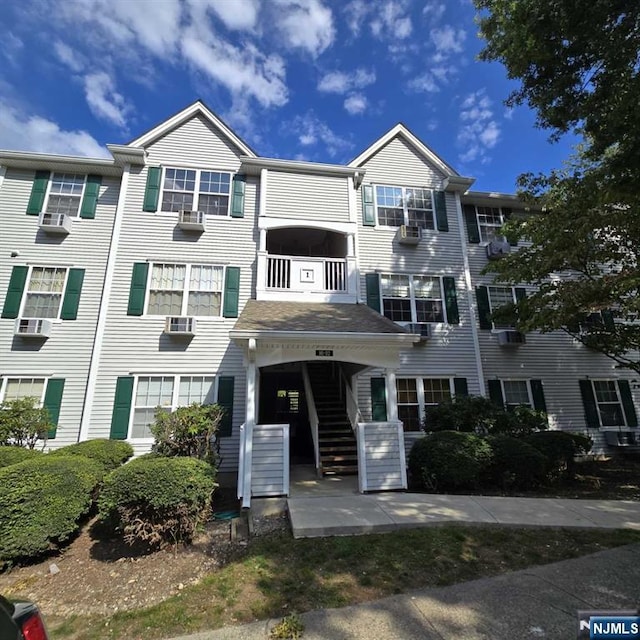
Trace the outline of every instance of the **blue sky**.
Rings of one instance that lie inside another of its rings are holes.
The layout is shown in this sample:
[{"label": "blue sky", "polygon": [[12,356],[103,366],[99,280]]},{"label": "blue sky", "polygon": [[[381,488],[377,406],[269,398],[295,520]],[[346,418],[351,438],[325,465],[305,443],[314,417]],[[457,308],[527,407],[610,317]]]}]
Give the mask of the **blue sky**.
[{"label": "blue sky", "polygon": [[518,173],[557,168],[571,151],[571,137],[551,146],[547,132],[535,128],[534,114],[524,106],[508,111],[502,104],[512,87],[501,65],[476,61],[481,45],[474,20],[475,8],[468,0],[5,0],[0,28],[0,148],[96,156],[106,155],[105,143],[125,143],[200,97],[261,155],[340,163],[348,162],[400,120],[460,173],[476,177],[475,190],[512,192]]}]

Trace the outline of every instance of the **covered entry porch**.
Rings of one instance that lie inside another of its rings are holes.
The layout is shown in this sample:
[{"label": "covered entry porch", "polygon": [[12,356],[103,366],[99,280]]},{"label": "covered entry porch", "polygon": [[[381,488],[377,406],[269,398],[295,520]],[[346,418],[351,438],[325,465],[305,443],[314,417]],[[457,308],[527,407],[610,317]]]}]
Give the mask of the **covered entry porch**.
[{"label": "covered entry porch", "polygon": [[[407,488],[403,430],[397,415],[395,372],[399,365],[400,352],[420,340],[364,305],[356,304],[271,302],[250,300],[247,304],[230,336],[244,350],[247,373],[246,419],[241,428],[238,491],[244,507],[250,506],[251,497],[289,495],[291,461],[312,465],[317,476],[350,474],[357,475],[359,491]],[[360,409],[357,393],[357,377],[372,367],[384,371],[384,398],[387,408],[386,420],[374,421]]]}]

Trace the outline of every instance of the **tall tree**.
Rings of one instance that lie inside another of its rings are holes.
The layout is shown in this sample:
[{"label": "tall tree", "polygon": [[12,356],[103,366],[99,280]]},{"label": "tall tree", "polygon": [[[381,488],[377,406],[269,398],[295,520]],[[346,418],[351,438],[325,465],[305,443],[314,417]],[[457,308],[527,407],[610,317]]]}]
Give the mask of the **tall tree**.
[{"label": "tall tree", "polygon": [[563,330],[624,366],[640,372],[640,314],[638,261],[640,245],[640,2],[623,0],[593,0],[588,3],[575,0],[476,0],[481,33],[487,42],[480,59],[503,62],[510,78],[520,80],[520,85],[507,99],[508,106],[525,103],[536,111],[538,125],[549,129],[553,139],[570,130],[580,133],[585,141],[574,158],[548,176],[526,174],[519,178],[520,194],[538,213],[508,223],[506,234],[528,239],[531,244],[490,266],[502,282],[534,284],[538,291],[517,304],[518,324],[523,330]]}]

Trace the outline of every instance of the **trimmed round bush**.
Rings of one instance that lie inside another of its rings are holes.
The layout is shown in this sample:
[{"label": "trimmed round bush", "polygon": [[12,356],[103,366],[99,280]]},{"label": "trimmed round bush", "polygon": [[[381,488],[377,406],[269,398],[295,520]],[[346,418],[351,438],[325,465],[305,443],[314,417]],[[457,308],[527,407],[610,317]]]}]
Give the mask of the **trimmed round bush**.
[{"label": "trimmed round bush", "polygon": [[429,435],[415,442],[409,454],[409,469],[413,479],[426,489],[433,490],[456,489],[462,487],[473,487],[477,485],[482,471],[490,465],[492,454],[491,448],[486,440],[474,434],[454,431],[441,431]]},{"label": "trimmed round bush", "polygon": [[109,474],[106,478],[99,499],[100,518],[119,532],[123,532],[125,541],[129,543],[142,542],[152,546],[162,546],[190,541],[198,526],[208,518],[215,484],[215,469],[206,462],[187,457],[158,457],[146,456],[132,461]]},{"label": "trimmed round bush", "polygon": [[40,455],[0,470],[0,567],[19,559],[30,558],[56,548],[77,532],[81,518],[90,511],[94,491],[102,476],[102,469],[96,461],[81,457]]},{"label": "trimmed round bush", "polygon": [[579,434],[573,434],[556,430],[531,434],[525,441],[537,449],[547,457],[547,475],[554,480],[564,475],[568,480],[575,476],[575,455],[586,453],[591,449],[592,441],[589,437]]},{"label": "trimmed round bush", "polygon": [[0,469],[35,457],[41,455],[41,451],[18,446],[0,446]]},{"label": "trimmed round bush", "polygon": [[493,453],[492,461],[483,476],[483,481],[500,486],[505,489],[526,489],[534,487],[542,483],[546,476],[548,462],[546,457],[537,449],[521,439],[503,435],[487,437]]},{"label": "trimmed round bush", "polygon": [[134,455],[133,448],[129,443],[121,440],[101,439],[92,439],[60,448],[52,451],[50,455],[77,456],[81,456],[97,461],[102,467],[105,475],[123,464]]}]

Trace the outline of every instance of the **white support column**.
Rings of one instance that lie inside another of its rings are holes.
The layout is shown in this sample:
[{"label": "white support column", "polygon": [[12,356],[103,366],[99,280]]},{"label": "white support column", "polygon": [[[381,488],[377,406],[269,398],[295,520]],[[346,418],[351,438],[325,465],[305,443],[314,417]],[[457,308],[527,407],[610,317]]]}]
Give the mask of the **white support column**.
[{"label": "white support column", "polygon": [[260,229],[259,234],[259,251],[264,252],[268,251],[267,250],[267,230],[263,228],[264,229]]},{"label": "white support column", "polygon": [[398,421],[397,395],[396,380],[396,369],[386,369],[385,372],[386,390],[387,402],[387,421],[394,422]]},{"label": "white support column", "polygon": [[268,171],[266,168],[262,168],[260,174],[259,197],[259,206],[258,213],[259,217],[266,216],[267,214],[266,198],[267,194]]}]

